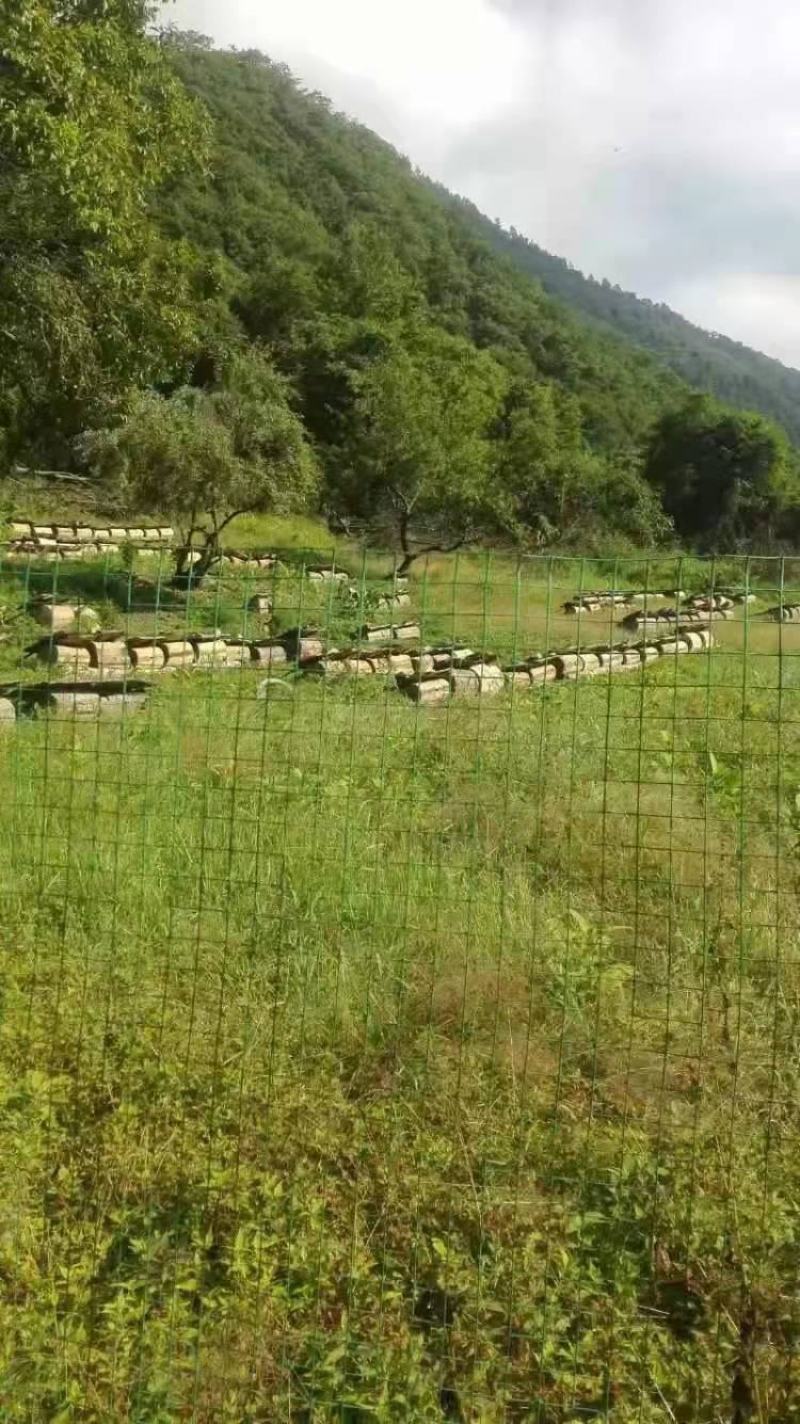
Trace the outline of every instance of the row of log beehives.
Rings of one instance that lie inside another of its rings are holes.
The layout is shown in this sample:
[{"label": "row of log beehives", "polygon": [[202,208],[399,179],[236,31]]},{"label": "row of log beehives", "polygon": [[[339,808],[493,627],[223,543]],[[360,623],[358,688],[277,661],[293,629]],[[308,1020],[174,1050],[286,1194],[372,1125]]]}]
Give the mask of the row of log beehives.
[{"label": "row of log beehives", "polygon": [[667,638],[533,656],[504,666],[497,657],[452,644],[438,647],[403,646],[409,636],[418,640],[419,626],[409,623],[395,629],[393,641],[374,644],[365,641],[354,648],[328,648],[316,631],[296,629],[274,640],[231,639],[218,634],[152,639],[105,634],[92,637],[57,635],[41,641],[28,650],[29,655],[50,666],[57,675],[99,682],[178,669],[266,669],[271,673],[296,668],[307,674],[328,679],[389,677],[400,692],[420,703],[443,702],[454,696],[493,696],[508,689],[525,690],[556,681],[570,681],[640,669],[661,658],[709,650],[714,641],[709,628],[676,628]]},{"label": "row of log beehives", "polygon": [[[172,526],[101,526],[59,523],[47,524],[23,520],[13,520],[10,525],[11,538],[5,547],[5,556],[12,560],[79,560],[117,553],[126,545],[132,546],[141,555],[165,555],[171,551],[175,540],[175,531]],[[245,570],[278,571],[282,565],[274,552],[229,549],[223,552],[220,561],[223,565]],[[310,582],[350,585],[350,577],[346,572],[329,567],[310,567],[306,572]],[[201,554],[196,550],[190,552],[185,561],[189,567],[200,560]]]}]

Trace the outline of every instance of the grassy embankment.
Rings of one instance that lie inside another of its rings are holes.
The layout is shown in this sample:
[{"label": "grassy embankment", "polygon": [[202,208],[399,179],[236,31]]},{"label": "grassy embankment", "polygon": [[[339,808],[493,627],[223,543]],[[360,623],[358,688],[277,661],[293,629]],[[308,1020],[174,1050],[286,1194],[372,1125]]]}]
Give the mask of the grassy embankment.
[{"label": "grassy embankment", "polygon": [[[2,899],[0,1413],[2,1420],[540,1420],[730,1420],[738,1397],[757,1419],[797,1418],[798,987],[799,683],[794,631],[758,623],[753,612],[720,630],[721,648],[609,680],[420,710],[380,683],[290,681],[282,695],[256,700],[257,673],[172,674],[161,678],[146,713],[113,725],[33,721],[0,738],[0,895]],[[577,623],[556,613],[564,595],[613,580],[609,565],[514,572],[507,561],[474,558],[419,569],[412,604],[431,638],[452,635],[508,653],[575,642]],[[130,631],[217,626],[241,633],[246,596],[271,580],[227,576],[181,604],[112,569],[59,569],[62,582]],[[356,616],[291,572],[273,583],[282,626],[307,616],[340,637]],[[19,598],[54,579],[53,567],[1,576],[12,640],[3,653],[7,672],[32,629]],[[582,639],[601,640],[611,617],[582,619]],[[656,571],[651,586],[675,586],[676,565]]]}]

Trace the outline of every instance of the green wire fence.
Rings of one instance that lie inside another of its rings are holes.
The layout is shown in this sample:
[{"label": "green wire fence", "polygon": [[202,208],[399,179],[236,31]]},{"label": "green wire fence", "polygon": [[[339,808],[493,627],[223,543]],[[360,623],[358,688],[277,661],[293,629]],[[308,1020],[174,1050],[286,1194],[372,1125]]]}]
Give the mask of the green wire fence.
[{"label": "green wire fence", "polygon": [[241,557],[176,587],[168,549],[71,552],[15,544],[2,551],[0,592],[0,1420],[5,1421],[467,1421],[795,1422],[800,1415],[798,1248],[800,1071],[800,560],[427,556],[399,578],[389,559],[354,549]]}]

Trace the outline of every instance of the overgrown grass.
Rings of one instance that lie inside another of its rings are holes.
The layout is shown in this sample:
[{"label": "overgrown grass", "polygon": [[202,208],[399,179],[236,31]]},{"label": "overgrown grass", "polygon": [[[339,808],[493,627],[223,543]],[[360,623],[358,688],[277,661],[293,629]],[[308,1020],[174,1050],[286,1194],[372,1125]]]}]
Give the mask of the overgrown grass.
[{"label": "overgrown grass", "polygon": [[[789,630],[738,621],[710,656],[667,659],[639,674],[421,710],[379,682],[294,681],[260,701],[255,673],[174,674],[159,681],[147,712],[112,726],[35,720],[0,738],[0,950],[1,958],[0,1419],[11,1421],[492,1421],[797,1419],[799,1405],[797,1280],[800,838],[800,667]],[[574,640],[576,627],[554,611],[568,583],[453,575],[452,564],[414,580],[415,609],[435,630],[522,648],[536,631]],[[241,619],[244,588],[226,581],[202,591],[180,616]],[[292,610],[309,592],[291,573]]]}]

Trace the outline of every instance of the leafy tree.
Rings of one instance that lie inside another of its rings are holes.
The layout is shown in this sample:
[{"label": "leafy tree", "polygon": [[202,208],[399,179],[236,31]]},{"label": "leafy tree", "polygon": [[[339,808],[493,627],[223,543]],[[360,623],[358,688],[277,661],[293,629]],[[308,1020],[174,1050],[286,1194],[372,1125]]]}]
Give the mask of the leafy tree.
[{"label": "leafy tree", "polygon": [[176,378],[199,339],[192,253],[185,243],[167,242],[151,219],[147,206],[158,186],[196,161],[205,149],[206,129],[201,110],[179,82],[157,45],[143,33],[150,7],[135,0],[0,0],[0,419],[7,455],[46,434],[56,458],[65,452],[69,438],[103,402],[138,384]]},{"label": "leafy tree", "polygon": [[426,330],[411,351],[398,343],[353,376],[355,394],[353,439],[337,491],[340,504],[374,521],[389,521],[402,553],[400,572],[405,572],[422,553],[457,548],[481,531],[504,521],[507,504],[493,477],[490,429],[505,389],[506,376],[489,354],[476,352],[466,341]]},{"label": "leafy tree", "polygon": [[647,458],[646,475],[660,494],[680,536],[705,548],[729,548],[772,538],[783,512],[797,503],[800,495],[796,460],[783,433],[760,415],[730,411],[709,397],[694,396],[679,409],[664,416],[655,429]]},{"label": "leafy tree", "polygon": [[302,424],[290,406],[288,386],[263,355],[253,350],[233,360],[219,387],[209,392],[183,387],[167,399],[152,393],[137,393],[115,426],[86,433],[78,443],[79,452],[91,471],[124,506],[140,510],[164,509],[178,523],[182,537],[176,555],[176,580],[198,582],[221,557],[221,535],[234,518],[247,512],[286,511],[304,506],[316,489],[316,466],[305,439]]},{"label": "leafy tree", "polygon": [[612,456],[591,451],[584,433],[579,402],[552,383],[511,387],[497,432],[497,477],[512,503],[514,528],[520,538],[532,538],[539,547],[550,544],[614,540],[619,534],[637,544],[649,544],[662,538],[670,528],[654,489],[644,481],[636,453],[621,451]]}]

